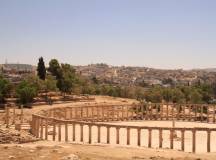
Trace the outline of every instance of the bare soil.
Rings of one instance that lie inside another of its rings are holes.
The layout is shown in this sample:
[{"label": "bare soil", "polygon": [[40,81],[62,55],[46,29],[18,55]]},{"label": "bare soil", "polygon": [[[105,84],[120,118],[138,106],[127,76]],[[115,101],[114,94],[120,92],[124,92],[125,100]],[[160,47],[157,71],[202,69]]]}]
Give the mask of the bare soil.
[{"label": "bare soil", "polygon": [[29,144],[19,145],[0,145],[0,160],[14,159],[19,160],[61,160],[62,158],[71,154],[74,154],[78,156],[80,160],[215,160],[216,153],[204,154],[194,154],[164,149],[162,150],[157,149],[139,148],[114,147],[106,146],[99,146],[68,144],[62,144],[54,142],[48,142],[42,141],[44,142],[38,142]]}]

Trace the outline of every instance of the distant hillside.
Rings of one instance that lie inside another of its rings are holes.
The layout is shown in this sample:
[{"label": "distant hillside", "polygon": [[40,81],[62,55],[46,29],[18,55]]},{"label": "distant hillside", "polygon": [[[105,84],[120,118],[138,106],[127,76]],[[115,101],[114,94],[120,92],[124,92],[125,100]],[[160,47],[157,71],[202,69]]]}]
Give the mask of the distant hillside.
[{"label": "distant hillside", "polygon": [[2,66],[4,70],[8,70],[23,71],[34,71],[35,69],[35,67],[31,65],[27,64],[4,64],[0,65],[1,66]]},{"label": "distant hillside", "polygon": [[216,68],[207,68],[209,69],[204,69],[204,71],[209,72],[216,72]]}]

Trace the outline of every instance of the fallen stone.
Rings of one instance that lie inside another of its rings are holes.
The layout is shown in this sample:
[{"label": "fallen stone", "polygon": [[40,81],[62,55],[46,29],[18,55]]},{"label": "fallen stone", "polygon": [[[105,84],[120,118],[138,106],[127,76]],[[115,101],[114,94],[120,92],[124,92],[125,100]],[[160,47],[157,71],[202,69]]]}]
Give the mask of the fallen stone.
[{"label": "fallen stone", "polygon": [[41,150],[45,147],[43,146],[36,146],[36,149]]},{"label": "fallen stone", "polygon": [[57,153],[58,151],[58,149],[53,149],[52,151],[53,153]]},{"label": "fallen stone", "polygon": [[79,157],[77,155],[71,154],[70,155],[62,157],[61,160],[79,160]]},{"label": "fallen stone", "polygon": [[28,151],[31,153],[32,153],[36,152],[33,150]]},{"label": "fallen stone", "polygon": [[11,159],[15,159],[17,157],[13,156],[9,156],[8,158]]}]

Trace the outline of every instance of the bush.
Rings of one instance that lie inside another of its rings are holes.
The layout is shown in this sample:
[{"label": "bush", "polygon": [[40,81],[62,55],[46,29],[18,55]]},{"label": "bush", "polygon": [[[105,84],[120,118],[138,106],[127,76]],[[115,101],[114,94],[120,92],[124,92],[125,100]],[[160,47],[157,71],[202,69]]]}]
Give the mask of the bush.
[{"label": "bush", "polygon": [[31,84],[25,80],[21,82],[18,86],[16,90],[16,93],[19,99],[19,103],[26,105],[27,104],[33,102],[34,97],[37,95],[37,91],[36,87]]}]

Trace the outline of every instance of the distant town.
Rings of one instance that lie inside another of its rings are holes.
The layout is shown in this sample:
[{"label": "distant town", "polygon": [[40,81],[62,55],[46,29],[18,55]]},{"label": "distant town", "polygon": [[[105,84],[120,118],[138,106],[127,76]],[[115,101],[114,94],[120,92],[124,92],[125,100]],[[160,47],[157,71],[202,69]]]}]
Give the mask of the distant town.
[{"label": "distant town", "polygon": [[[73,66],[77,73],[85,77],[90,78],[96,78],[102,83],[114,84],[119,85],[119,84],[124,85],[138,85],[145,86],[160,85],[164,87],[168,87],[175,84],[182,85],[192,85],[196,83],[214,83],[216,76],[216,69],[203,69],[185,70],[181,69],[175,70],[170,70],[158,69],[143,67],[118,66],[113,66],[102,63],[98,64],[94,64],[83,66]],[[1,68],[0,72],[13,83],[17,83],[23,79],[27,75],[32,74],[37,75],[36,66],[31,65],[27,64],[13,64],[7,63],[9,64],[0,64],[0,68]]]}]

